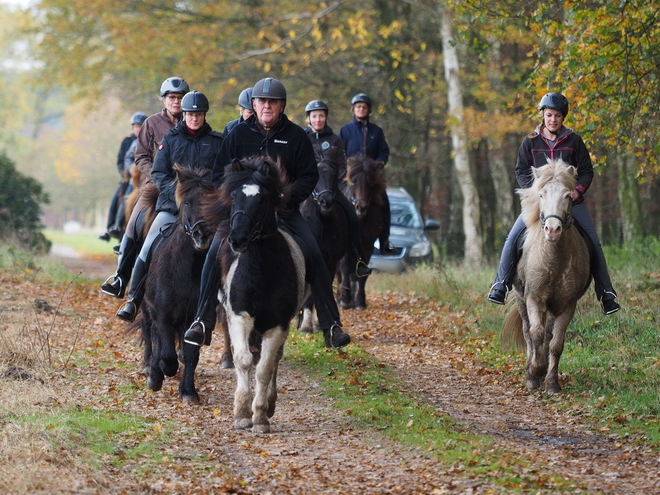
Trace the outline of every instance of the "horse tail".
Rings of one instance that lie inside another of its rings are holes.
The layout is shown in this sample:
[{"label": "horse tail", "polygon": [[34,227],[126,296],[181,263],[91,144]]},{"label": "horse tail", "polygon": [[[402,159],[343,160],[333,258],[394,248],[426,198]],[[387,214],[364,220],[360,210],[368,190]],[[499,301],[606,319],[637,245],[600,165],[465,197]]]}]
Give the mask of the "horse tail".
[{"label": "horse tail", "polygon": [[140,340],[140,344],[143,344],[144,336],[141,329],[142,325],[143,315],[140,313],[134,321],[130,323],[125,326],[125,334],[132,336],[138,336]]},{"label": "horse tail", "polygon": [[513,305],[506,317],[503,326],[500,339],[500,347],[505,350],[522,351],[526,349],[526,345],[523,334],[523,322],[519,311],[517,305]]}]

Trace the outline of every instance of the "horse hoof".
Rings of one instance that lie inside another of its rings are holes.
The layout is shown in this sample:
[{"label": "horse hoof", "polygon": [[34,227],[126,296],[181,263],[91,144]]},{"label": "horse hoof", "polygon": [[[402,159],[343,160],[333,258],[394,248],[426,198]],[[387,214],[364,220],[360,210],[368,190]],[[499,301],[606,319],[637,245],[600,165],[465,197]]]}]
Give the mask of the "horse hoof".
[{"label": "horse hoof", "polygon": [[528,391],[532,391],[537,390],[540,386],[540,381],[537,379],[528,379],[526,385]]},{"label": "horse hoof", "polygon": [[350,302],[340,301],[340,307],[343,309],[352,309],[354,306],[352,302]]},{"label": "horse hoof", "polygon": [[252,433],[259,434],[263,434],[270,433],[271,429],[269,424],[261,424],[259,425],[254,425],[252,428]]},{"label": "horse hoof", "polygon": [[365,310],[367,308],[366,304],[360,304],[355,306],[355,309],[360,310]]},{"label": "horse hoof", "polygon": [[235,367],[234,364],[233,360],[229,359],[226,359],[221,362],[221,368],[226,369],[232,369]]},{"label": "horse hoof", "polygon": [[244,430],[242,429],[247,429],[252,427],[252,420],[249,418],[244,418],[240,419],[236,419],[235,422],[235,429]]},{"label": "horse hoof", "polygon": [[199,404],[200,401],[199,396],[197,393],[187,393],[181,395],[181,399],[190,402],[197,404]]},{"label": "horse hoof", "polygon": [[144,374],[149,375],[151,370],[151,369],[150,365],[144,365],[142,368],[141,373]]},{"label": "horse hoof", "polygon": [[546,392],[549,394],[555,394],[560,393],[562,389],[560,385],[558,384],[546,384]]},{"label": "horse hoof", "polygon": [[313,333],[314,330],[313,327],[307,326],[305,327],[301,327],[299,330],[299,332],[309,334]]},{"label": "horse hoof", "polygon": [[147,384],[149,389],[155,392],[161,390],[163,382],[161,381],[157,381],[150,378],[149,377]]}]

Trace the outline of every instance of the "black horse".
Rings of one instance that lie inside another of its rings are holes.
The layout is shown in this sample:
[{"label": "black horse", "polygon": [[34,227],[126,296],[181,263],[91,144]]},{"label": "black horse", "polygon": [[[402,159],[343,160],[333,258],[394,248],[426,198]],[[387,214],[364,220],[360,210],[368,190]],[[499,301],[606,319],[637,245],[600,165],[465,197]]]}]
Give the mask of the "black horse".
[{"label": "black horse", "polygon": [[[270,432],[269,418],[274,414],[277,396],[276,384],[277,370],[291,323],[309,292],[305,279],[305,261],[302,251],[292,236],[279,228],[277,213],[285,213],[291,190],[282,167],[267,156],[255,158],[236,160],[225,168],[223,183],[217,194],[217,216],[222,214],[224,208],[230,207],[230,221],[220,228],[226,230],[226,236],[219,253],[225,324],[230,335],[237,380],[234,402],[235,427],[239,429],[250,428],[256,433]],[[254,401],[251,396],[249,373],[256,360]]]},{"label": "black horse", "polygon": [[[338,190],[339,178],[339,164],[326,160],[318,163],[319,180],[311,196],[301,204],[300,210],[302,215],[307,221],[312,232],[319,246],[329,273],[336,274],[339,262],[348,251],[348,220],[345,213],[335,200],[336,194],[340,194]],[[312,294],[303,305],[303,317],[299,330],[305,332],[310,332],[318,328],[318,323],[312,310],[314,303]]]},{"label": "black horse", "polygon": [[182,398],[197,402],[199,398],[194,385],[194,372],[199,360],[199,347],[182,342],[183,333],[194,317],[199,295],[200,276],[206,253],[213,236],[213,231],[202,217],[202,203],[213,191],[210,170],[177,168],[176,200],[179,210],[178,218],[169,231],[163,233],[162,239],[154,250],[146,281],[145,294],[140,322],[145,346],[145,369],[149,370],[148,387],[154,391],[160,390],[165,376],[174,376],[180,367],[176,347],[183,345],[184,372],[180,384],[179,391]]},{"label": "black horse", "polygon": [[[384,206],[382,197],[386,188],[386,183],[383,171],[384,164],[380,162],[359,155],[347,159],[347,169],[346,180],[342,187],[342,191],[354,206],[359,222],[359,229],[362,245],[366,258],[364,262],[368,264],[374,250],[374,242],[379,237],[384,226]],[[341,307],[345,309],[353,308],[362,309],[366,308],[366,302],[365,285],[368,277],[358,278],[355,273],[354,267],[349,264],[348,257],[344,256],[340,266],[338,299]]]}]

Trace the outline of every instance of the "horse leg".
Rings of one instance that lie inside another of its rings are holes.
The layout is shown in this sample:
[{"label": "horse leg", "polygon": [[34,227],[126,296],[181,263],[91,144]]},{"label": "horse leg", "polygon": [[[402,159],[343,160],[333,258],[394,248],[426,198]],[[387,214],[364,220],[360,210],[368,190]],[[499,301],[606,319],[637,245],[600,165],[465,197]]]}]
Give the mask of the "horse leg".
[{"label": "horse leg", "polygon": [[193,402],[199,403],[199,396],[195,387],[194,374],[199,361],[200,347],[187,343],[183,343],[184,363],[184,369],[179,388],[179,392],[180,398]]},{"label": "horse leg", "polygon": [[349,263],[346,256],[341,260],[340,267],[340,274],[338,294],[339,294],[339,304],[342,309],[350,309],[354,307],[353,295],[352,292]]},{"label": "horse leg", "polygon": [[355,296],[355,309],[366,309],[367,305],[366,300],[366,293],[365,288],[368,277],[364,277],[360,278],[355,277],[356,279],[354,283],[356,287]]},{"label": "horse leg", "polygon": [[[277,398],[276,383],[276,371],[279,361],[284,343],[288,335],[288,330],[281,327],[276,327],[264,333],[261,348],[261,357],[256,368],[255,379],[255,390],[254,399],[252,403],[252,433],[270,433],[270,425],[268,417],[274,415],[275,403]],[[269,416],[268,412],[272,412]]]},{"label": "horse leg", "polygon": [[527,317],[529,322],[525,334],[525,338],[527,345],[527,360],[526,371],[527,389],[531,391],[539,388],[546,373],[547,367],[547,358],[544,351],[545,329],[545,320],[547,316],[547,312],[545,308],[540,306],[534,301],[527,299]]},{"label": "horse leg", "polygon": [[231,340],[227,320],[225,311],[221,308],[220,320],[223,333],[223,353],[220,360],[221,368],[225,369],[229,369],[234,368],[234,362],[232,354]]},{"label": "horse leg", "polygon": [[142,373],[149,375],[150,371],[150,364],[153,352],[152,335],[151,329],[152,323],[150,316],[147,316],[147,312],[143,312],[143,317],[141,325],[141,329],[144,348],[143,355],[143,362]]},{"label": "horse leg", "polygon": [[314,301],[313,295],[310,295],[305,302],[302,308],[302,320],[299,329],[300,332],[307,333],[312,333],[314,330],[314,323],[313,319],[314,315],[313,311]]},{"label": "horse leg", "polygon": [[160,360],[159,365],[165,376],[173,377],[177,373],[179,365],[178,355],[175,346],[175,341],[174,330],[170,324],[163,321],[167,318],[164,314],[165,318],[161,318],[159,324],[160,334]]},{"label": "horse leg", "polygon": [[561,355],[563,351],[565,340],[566,330],[575,312],[576,304],[575,302],[567,308],[551,322],[549,322],[549,333],[552,333],[547,337],[549,340],[548,367],[545,379],[545,387],[547,392],[552,394],[561,392],[558,375],[558,368]]},{"label": "horse leg", "polygon": [[228,323],[236,373],[236,388],[234,396],[234,407],[235,429],[243,429],[252,427],[252,421],[250,385],[250,379],[249,374],[253,364],[253,358],[249,348],[249,335],[253,325],[252,319],[248,316],[242,317],[238,315],[228,315]]},{"label": "horse leg", "polygon": [[149,389],[153,391],[158,391],[162,388],[162,384],[164,379],[164,375],[160,365],[161,355],[161,340],[156,328],[152,328],[151,333],[153,340],[153,350],[150,363],[150,370],[147,384]]}]

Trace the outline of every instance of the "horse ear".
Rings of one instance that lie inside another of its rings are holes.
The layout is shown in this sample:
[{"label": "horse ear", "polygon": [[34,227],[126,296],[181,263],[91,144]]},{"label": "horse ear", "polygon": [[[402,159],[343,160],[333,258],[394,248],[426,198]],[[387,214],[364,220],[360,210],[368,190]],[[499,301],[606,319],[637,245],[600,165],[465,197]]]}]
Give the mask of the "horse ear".
[{"label": "horse ear", "polygon": [[260,169],[261,173],[267,177],[269,177],[271,172],[271,168],[274,164],[268,159],[264,159],[262,165]]},{"label": "horse ear", "polygon": [[385,162],[381,161],[377,161],[376,164],[376,169],[378,170],[382,170],[384,168],[385,164]]},{"label": "horse ear", "polygon": [[243,170],[243,166],[239,159],[234,159],[231,164],[231,170],[234,172],[238,172]]},{"label": "horse ear", "polygon": [[578,175],[577,169],[575,166],[571,165],[567,167],[570,173],[575,177],[579,176]]},{"label": "horse ear", "polygon": [[532,166],[531,169],[534,179],[537,179],[540,175],[540,173],[537,167]]}]

